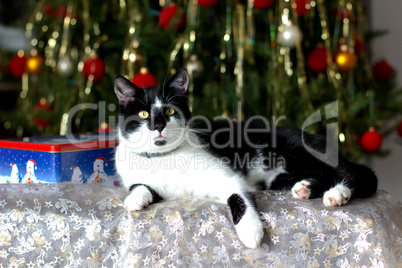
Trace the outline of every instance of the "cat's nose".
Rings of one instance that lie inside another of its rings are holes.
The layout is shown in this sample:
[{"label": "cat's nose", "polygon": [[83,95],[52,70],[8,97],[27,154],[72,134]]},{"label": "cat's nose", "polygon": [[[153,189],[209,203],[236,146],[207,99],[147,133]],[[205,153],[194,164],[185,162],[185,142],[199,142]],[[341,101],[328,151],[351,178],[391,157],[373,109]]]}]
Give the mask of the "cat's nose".
[{"label": "cat's nose", "polygon": [[157,130],[161,133],[164,128],[165,128],[167,123],[161,111],[157,111],[159,112],[155,113],[154,121],[151,121],[151,124],[149,128],[152,130]]},{"label": "cat's nose", "polygon": [[157,130],[161,133],[163,130],[165,126],[165,125],[161,123],[157,123],[156,125],[155,123],[155,127],[154,130]]}]

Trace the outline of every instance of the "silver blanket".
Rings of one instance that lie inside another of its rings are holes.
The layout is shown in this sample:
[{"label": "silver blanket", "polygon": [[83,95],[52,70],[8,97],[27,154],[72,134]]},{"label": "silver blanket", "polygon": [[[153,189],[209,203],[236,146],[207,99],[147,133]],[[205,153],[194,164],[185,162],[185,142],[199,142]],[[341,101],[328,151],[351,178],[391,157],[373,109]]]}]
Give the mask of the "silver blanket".
[{"label": "silver blanket", "polygon": [[234,229],[229,208],[215,200],[189,197],[154,204],[140,212],[128,213],[123,204],[125,193],[123,188],[113,188],[92,184],[76,185],[72,184],[4,185],[0,186],[0,267],[393,267],[402,267],[402,205],[397,199],[386,192],[380,190],[372,198],[352,200],[344,207],[330,208],[324,206],[321,199],[311,200],[296,200],[287,192],[268,191],[256,193],[257,205],[266,230],[260,249],[246,249],[238,239]]}]

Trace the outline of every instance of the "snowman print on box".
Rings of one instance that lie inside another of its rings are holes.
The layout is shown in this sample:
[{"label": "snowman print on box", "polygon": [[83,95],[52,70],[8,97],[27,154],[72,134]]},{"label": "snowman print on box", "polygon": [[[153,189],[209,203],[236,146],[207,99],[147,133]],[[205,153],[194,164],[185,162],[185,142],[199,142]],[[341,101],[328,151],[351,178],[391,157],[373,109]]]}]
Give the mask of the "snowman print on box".
[{"label": "snowman print on box", "polygon": [[[103,157],[97,157],[91,164],[78,165],[74,165],[70,168],[64,169],[58,176],[55,181],[56,182],[72,183],[76,184],[89,183],[98,183],[107,184],[107,186],[120,186],[119,178],[114,175],[108,176],[106,167],[108,166],[108,160]],[[48,170],[52,171],[52,167],[47,166],[43,168],[42,164],[39,168],[36,161],[31,157],[25,164],[26,170],[25,175],[22,171],[22,168],[15,161],[8,165],[12,168],[7,172],[9,175],[1,177],[0,179],[6,183],[21,183],[25,184],[45,182],[53,182],[42,179],[44,174],[46,178],[53,175],[48,173],[42,173]],[[38,174],[35,173],[39,173],[39,180],[38,178]],[[77,162],[81,162],[79,159]]]},{"label": "snowman print on box", "polygon": [[19,183],[21,178],[19,172],[17,165],[13,162],[11,165],[12,169],[11,171],[10,182],[13,183]]},{"label": "snowman print on box", "polygon": [[81,169],[77,166],[73,166],[71,169],[73,170],[73,173],[71,179],[71,183],[83,183],[82,173]]},{"label": "snowman print on box", "polygon": [[104,166],[107,166],[107,159],[103,157],[99,157],[94,161],[93,168],[93,172],[89,179],[88,178],[88,183],[101,183],[105,182],[108,176],[105,172],[104,170]]},{"label": "snowman print on box", "polygon": [[38,182],[38,180],[35,174],[35,170],[37,169],[37,164],[35,160],[31,159],[29,159],[26,164],[26,171],[25,176],[21,178],[17,164],[13,162],[13,163],[10,164],[11,168],[11,174],[7,183],[31,183]]},{"label": "snowman print on box", "polygon": [[91,167],[92,168],[92,172],[90,176],[85,175],[90,171],[87,166],[79,167],[75,165],[70,168],[74,171],[71,177],[71,183],[83,183],[96,184],[100,183],[107,186],[120,186],[120,178],[115,175],[108,175],[105,170],[105,166],[109,168],[108,171],[113,170],[113,165],[111,169],[108,167],[108,160],[104,157],[97,157],[94,161]]},{"label": "snowman print on box", "polygon": [[37,183],[38,181],[38,180],[35,174],[35,170],[37,169],[37,164],[35,160],[31,159],[29,159],[26,164],[26,173],[24,177],[22,178],[21,183]]}]

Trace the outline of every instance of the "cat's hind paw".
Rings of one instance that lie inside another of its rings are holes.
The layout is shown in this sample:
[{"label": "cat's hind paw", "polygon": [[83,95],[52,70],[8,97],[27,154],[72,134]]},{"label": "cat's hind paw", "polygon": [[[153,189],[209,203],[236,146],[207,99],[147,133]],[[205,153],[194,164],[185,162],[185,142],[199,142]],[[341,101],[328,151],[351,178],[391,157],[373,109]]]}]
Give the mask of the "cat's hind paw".
[{"label": "cat's hind paw", "polygon": [[303,181],[298,182],[293,186],[291,190],[292,196],[298,199],[309,199],[310,195],[311,195],[310,184],[311,184],[310,182],[306,180],[301,180]]},{"label": "cat's hind paw", "polygon": [[326,192],[325,193],[323,197],[323,202],[325,206],[331,206],[331,207],[344,205],[350,200],[351,196],[351,190],[347,187],[341,184],[337,185]]},{"label": "cat's hind paw", "polygon": [[129,211],[138,211],[143,209],[149,205],[152,202],[153,198],[151,192],[144,186],[138,186],[128,195],[124,201],[124,203],[126,207]]}]

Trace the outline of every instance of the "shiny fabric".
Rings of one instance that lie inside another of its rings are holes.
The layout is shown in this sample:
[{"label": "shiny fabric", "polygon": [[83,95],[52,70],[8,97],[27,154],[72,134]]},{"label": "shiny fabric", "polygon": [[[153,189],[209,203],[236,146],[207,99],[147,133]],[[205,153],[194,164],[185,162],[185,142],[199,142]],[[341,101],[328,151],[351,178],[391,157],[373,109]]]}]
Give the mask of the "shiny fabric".
[{"label": "shiny fabric", "polygon": [[296,200],[288,192],[272,191],[258,192],[256,196],[261,218],[265,226],[265,235],[260,248],[254,249],[245,248],[236,236],[228,207],[214,200],[189,197],[171,200],[152,205],[141,212],[128,213],[123,204],[125,189],[89,184],[58,184],[16,185],[0,185],[0,267],[402,267],[402,205],[396,198],[380,189],[373,198],[352,200],[346,206],[334,208],[324,207],[321,199],[311,200]]}]

